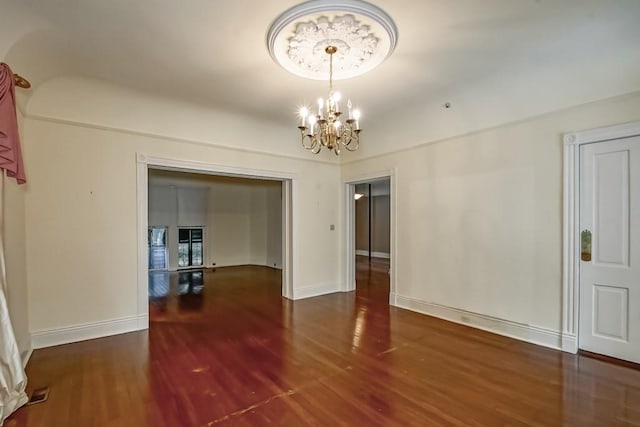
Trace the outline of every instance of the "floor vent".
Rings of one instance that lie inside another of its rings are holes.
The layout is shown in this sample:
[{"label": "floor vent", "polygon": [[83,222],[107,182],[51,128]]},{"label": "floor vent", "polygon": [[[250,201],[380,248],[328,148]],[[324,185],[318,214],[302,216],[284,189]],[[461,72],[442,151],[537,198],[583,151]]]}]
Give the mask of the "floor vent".
[{"label": "floor vent", "polygon": [[40,388],[33,391],[27,404],[28,405],[45,402],[47,400],[49,392],[49,387],[42,387],[44,388]]}]

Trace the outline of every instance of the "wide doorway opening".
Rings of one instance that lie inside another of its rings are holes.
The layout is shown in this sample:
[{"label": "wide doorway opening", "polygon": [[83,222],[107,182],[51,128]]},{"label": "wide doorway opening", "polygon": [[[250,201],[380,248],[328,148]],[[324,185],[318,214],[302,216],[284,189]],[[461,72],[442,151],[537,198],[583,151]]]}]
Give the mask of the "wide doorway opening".
[{"label": "wide doorway opening", "polygon": [[244,288],[269,300],[278,301],[284,296],[289,298],[287,275],[290,269],[286,260],[290,223],[291,180],[283,178],[271,178],[223,175],[183,170],[171,170],[149,166],[146,171],[146,258],[145,262],[146,304],[149,322],[199,320],[208,316],[225,303],[224,299]]}]

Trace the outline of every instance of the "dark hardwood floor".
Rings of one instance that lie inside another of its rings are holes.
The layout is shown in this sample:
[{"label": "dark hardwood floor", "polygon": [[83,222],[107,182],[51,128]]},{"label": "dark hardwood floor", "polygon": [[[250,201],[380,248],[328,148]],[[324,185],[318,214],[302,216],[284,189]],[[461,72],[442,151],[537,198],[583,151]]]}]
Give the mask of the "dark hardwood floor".
[{"label": "dark hardwood floor", "polygon": [[388,306],[388,262],[359,258],[357,272],[358,284],[356,293],[336,294],[292,302],[280,297],[280,271],[259,267],[222,268],[204,274],[201,288],[174,280],[166,297],[156,296],[151,305],[151,327],[146,331],[39,350],[35,351],[27,369],[30,389],[48,385],[52,388],[47,402],[22,408],[7,421],[5,426],[161,426],[274,425],[365,426],[372,425],[423,426],[463,425],[476,426],[640,426],[640,371],[592,359],[563,353]]}]

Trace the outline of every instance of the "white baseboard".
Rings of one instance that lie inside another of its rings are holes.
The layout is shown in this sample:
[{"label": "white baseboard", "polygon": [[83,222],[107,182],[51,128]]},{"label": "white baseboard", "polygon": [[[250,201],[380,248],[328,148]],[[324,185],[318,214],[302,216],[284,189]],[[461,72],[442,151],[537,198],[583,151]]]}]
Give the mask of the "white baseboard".
[{"label": "white baseboard", "polygon": [[328,284],[324,284],[301,287],[294,287],[293,292],[293,300],[296,300],[319,296],[339,292],[341,292],[340,284],[336,283],[330,283]]},{"label": "white baseboard", "polygon": [[574,354],[576,354],[578,350],[578,341],[576,335],[570,334],[563,334],[562,337],[562,351]]},{"label": "white baseboard", "polygon": [[226,267],[233,267],[251,265],[268,267],[282,270],[282,265],[278,264],[275,265],[264,262],[257,262],[242,260],[228,260],[226,261],[216,262],[215,265],[210,264],[199,267],[190,267],[175,269],[169,269],[166,271],[173,272],[186,272],[194,270],[207,269],[219,268]]},{"label": "white baseboard", "polygon": [[[397,294],[390,292],[389,299],[389,305],[394,306],[400,307],[397,302]],[[401,307],[401,308],[405,308],[403,307]]]},{"label": "white baseboard", "polygon": [[547,347],[560,350],[564,350],[563,339],[563,335],[559,332],[540,327],[523,324],[458,309],[414,299],[409,298],[399,295],[395,295],[391,300],[395,299],[396,306],[446,320],[491,332],[496,334]]},{"label": "white baseboard", "polygon": [[[377,258],[381,258],[390,259],[390,255],[389,253],[372,251],[371,256]],[[370,253],[366,250],[356,250],[356,255],[363,256],[368,256],[369,254]]]},{"label": "white baseboard", "polygon": [[148,314],[145,315],[131,316],[123,318],[91,323],[80,325],[76,325],[39,331],[32,333],[32,344],[34,349],[48,347],[63,344],[103,337],[145,329],[144,325],[148,325]]}]

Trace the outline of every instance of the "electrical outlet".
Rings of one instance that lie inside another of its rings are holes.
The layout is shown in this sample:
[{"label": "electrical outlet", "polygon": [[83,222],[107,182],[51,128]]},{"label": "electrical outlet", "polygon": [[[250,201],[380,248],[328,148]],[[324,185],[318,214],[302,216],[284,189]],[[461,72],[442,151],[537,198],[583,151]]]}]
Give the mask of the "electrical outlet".
[{"label": "electrical outlet", "polygon": [[335,229],[335,225],[333,224],[331,224],[329,228],[330,228],[330,231],[334,231]]}]

